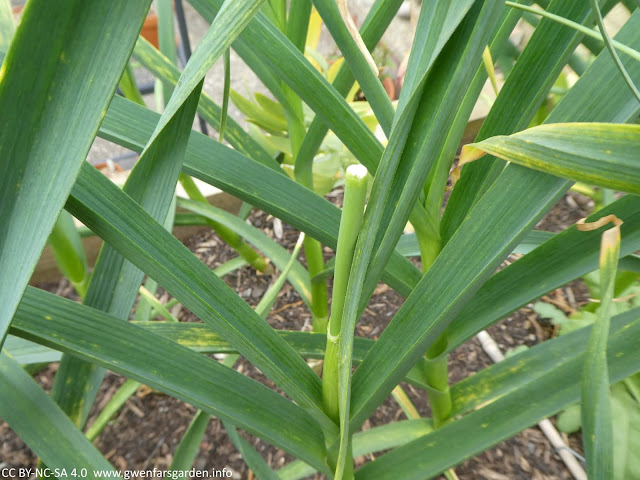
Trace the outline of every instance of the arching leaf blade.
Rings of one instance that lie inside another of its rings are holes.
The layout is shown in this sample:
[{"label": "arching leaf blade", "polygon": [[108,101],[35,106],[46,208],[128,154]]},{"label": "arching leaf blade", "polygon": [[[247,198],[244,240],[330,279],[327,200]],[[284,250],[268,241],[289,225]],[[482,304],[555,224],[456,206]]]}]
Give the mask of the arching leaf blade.
[{"label": "arching leaf blade", "polygon": [[[16,314],[12,332],[110,369],[189,403],[258,435],[323,469],[322,458],[324,447],[322,434],[317,424],[307,413],[284,397],[253,380],[221,365],[217,362],[130,323],[120,321],[107,314],[34,288],[29,286]],[[287,418],[286,426],[281,422],[282,414]]]},{"label": "arching leaf blade", "polygon": [[86,469],[93,476],[93,471],[116,472],[109,463],[46,393],[13,358],[4,351],[0,356],[0,416],[23,441],[51,468],[65,469],[68,471]]},{"label": "arching leaf blade", "polygon": [[[0,278],[0,346],[4,339],[7,327],[92,142],[110,99],[113,94],[151,1],[131,2],[121,0],[110,2],[67,0],[56,2],[31,1],[25,8],[21,22],[0,69],[0,157],[12,160],[0,182],[0,268],[3,274]],[[104,25],[104,29],[96,30],[95,24]]]},{"label": "arching leaf blade", "polygon": [[511,162],[549,174],[602,187],[640,195],[640,163],[637,158],[640,147],[640,125],[593,123],[558,123],[538,126],[509,136],[497,136],[466,146],[462,156],[461,162],[487,153]]}]

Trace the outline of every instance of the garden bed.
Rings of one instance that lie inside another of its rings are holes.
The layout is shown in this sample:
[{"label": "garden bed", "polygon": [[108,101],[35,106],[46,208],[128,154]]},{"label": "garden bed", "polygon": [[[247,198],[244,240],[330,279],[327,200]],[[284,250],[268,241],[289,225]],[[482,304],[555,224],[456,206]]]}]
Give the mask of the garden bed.
[{"label": "garden bed", "polygon": [[[177,446],[196,411],[194,407],[143,386],[127,402],[105,429],[96,442],[98,448],[114,466],[120,469],[168,469]],[[460,465],[455,470],[460,480],[563,479],[573,478],[539,429],[530,428]],[[530,346],[550,338],[555,328],[542,320],[529,308],[524,308],[490,328],[489,332],[504,353],[520,345]],[[194,465],[196,469],[232,468],[236,478],[248,479],[252,478],[241,456],[232,445],[220,421],[214,418],[210,422]],[[376,339],[401,305],[402,298],[384,284],[379,284],[357,328],[357,335]],[[293,288],[286,283],[266,321],[277,329],[311,331],[310,314]],[[449,361],[451,382],[456,382],[490,365],[491,361],[482,349],[478,341],[474,338],[451,353]],[[585,198],[575,194],[567,194],[537,227],[549,231],[561,231],[587,214],[590,208]],[[205,263],[212,269],[236,256],[235,252],[208,230],[189,237],[183,242]],[[274,278],[270,275],[258,275],[247,266],[226,276],[223,280],[252,306],[256,305]],[[6,424],[0,423],[0,456],[4,466],[35,466],[36,458]],[[297,238],[298,232],[285,225],[280,240],[274,233],[273,218],[260,211],[254,211],[249,221],[291,251]],[[545,300],[559,306],[578,307],[586,302],[586,291],[579,281],[550,293]],[[364,429],[407,418],[399,406],[390,397],[364,425]],[[90,423],[124,381],[124,377],[108,372],[90,419]],[[293,459],[283,452],[257,439],[252,439],[252,443],[273,468],[279,468]],[[430,415],[425,393],[409,385],[402,384],[421,415]],[[66,279],[39,286],[60,295],[77,299]],[[272,383],[248,362],[241,361],[235,366],[239,371],[271,387]],[[51,387],[57,364],[53,364],[36,376],[38,381],[47,391]],[[185,308],[173,312],[182,321],[200,321]],[[579,434],[568,437],[571,448],[581,451]],[[329,195],[335,203],[341,203],[341,191]],[[360,465],[372,458],[368,455],[355,460]],[[165,302],[169,297],[160,289],[159,296]],[[333,254],[327,249],[327,260]]]}]

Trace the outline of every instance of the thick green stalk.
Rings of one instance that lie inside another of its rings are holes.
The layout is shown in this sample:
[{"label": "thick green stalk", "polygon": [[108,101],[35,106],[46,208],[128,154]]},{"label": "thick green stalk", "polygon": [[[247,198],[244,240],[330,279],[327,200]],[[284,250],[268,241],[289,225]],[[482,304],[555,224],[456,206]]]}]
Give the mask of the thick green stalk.
[{"label": "thick green stalk", "polygon": [[[328,313],[328,292],[325,278],[314,279],[314,277],[325,269],[322,243],[309,236],[304,239],[304,250],[311,281],[311,302],[312,324],[314,332],[323,333],[327,331]],[[284,84],[283,89],[290,102],[291,107],[297,112],[295,115],[285,112],[289,126],[289,131],[294,159],[296,159],[306,131],[302,119],[302,102],[289,87]],[[313,191],[313,184],[312,169],[310,169],[307,176],[301,177],[296,176],[297,181]]]},{"label": "thick green stalk", "polygon": [[448,382],[448,355],[446,352],[447,344],[447,340],[445,336],[440,336],[428,350],[426,354],[425,371],[425,377],[427,381],[428,389],[428,396],[431,408],[433,423],[434,428],[438,428],[449,418],[452,411],[452,402],[450,390]]},{"label": "thick green stalk", "polygon": [[[452,410],[452,400],[448,382],[448,361],[446,333],[443,333],[426,352],[425,373],[428,387],[428,397],[430,405],[434,428],[439,428],[449,417]],[[416,234],[420,248],[423,273],[426,273],[441,250],[441,244],[432,242],[433,238],[425,235],[416,227]]]},{"label": "thick green stalk", "polygon": [[[222,240],[238,252],[239,255],[258,271],[263,272],[270,270],[270,266],[265,259],[255,250],[250,246],[237,234],[223,225],[208,219],[207,222],[215,232],[219,235]],[[202,194],[191,177],[181,172],[180,177],[180,182],[190,198],[193,200],[208,204],[206,197]]]},{"label": "thick green stalk", "polygon": [[[313,279],[325,268],[324,264],[323,247],[319,241],[309,236],[304,239],[304,249],[307,266],[311,279],[311,302],[312,324],[314,332],[323,333],[327,332],[328,310],[328,291],[325,279]],[[284,94],[289,100],[292,112],[285,108],[285,114],[289,127],[289,133],[293,155],[296,159],[306,132],[302,119],[302,104],[300,99],[287,85],[283,85]],[[296,176],[296,181],[313,191],[312,168],[307,171],[305,176]]]},{"label": "thick green stalk", "polygon": [[[327,335],[327,343],[324,363],[322,383],[323,401],[325,412],[333,421],[339,424],[339,399],[338,395],[339,349],[339,343],[345,299],[348,287],[348,283],[355,247],[362,223],[367,190],[367,169],[361,165],[353,165],[348,168],[346,173],[344,203],[337,243],[331,314]],[[346,471],[344,478],[350,478],[354,473]],[[347,462],[347,468],[353,468],[352,462]]]},{"label": "thick green stalk", "polygon": [[[448,361],[446,333],[443,333],[426,352],[425,372],[428,388],[428,397],[430,405],[434,428],[439,428],[449,417],[452,410],[452,400],[448,382]],[[440,226],[440,210],[442,203],[441,195],[432,195],[435,188],[441,188],[444,192],[444,186],[442,181],[434,183],[427,195],[427,201],[424,208],[418,203],[414,209],[410,219],[415,231],[419,246],[423,273],[427,272],[439,254],[442,248],[441,238],[439,234]]]},{"label": "thick green stalk", "polygon": [[[428,397],[430,405],[434,428],[438,428],[449,418],[452,408],[452,401],[448,381],[448,367],[447,340],[445,331],[426,352],[425,375],[428,386]],[[424,210],[419,215],[414,212],[411,221],[414,226],[420,250],[423,273],[427,272],[440,252],[442,247],[439,235],[434,236],[425,231],[424,225],[427,214]]]}]

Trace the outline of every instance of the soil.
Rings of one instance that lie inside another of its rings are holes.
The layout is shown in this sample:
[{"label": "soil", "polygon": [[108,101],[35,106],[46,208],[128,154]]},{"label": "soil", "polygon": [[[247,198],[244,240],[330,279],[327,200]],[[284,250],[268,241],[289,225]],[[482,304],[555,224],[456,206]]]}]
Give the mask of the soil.
[{"label": "soil", "polygon": [[[117,469],[168,469],[178,444],[196,411],[192,406],[143,386],[119,411],[95,442],[98,448]],[[565,479],[573,478],[538,428],[530,428],[457,466],[455,470],[460,480]],[[533,345],[554,336],[554,328],[540,319],[531,309],[525,307],[489,328],[489,332],[504,353],[520,345]],[[211,418],[194,465],[196,469],[231,468],[235,479],[249,479],[254,478],[227,436],[220,420]],[[402,304],[404,299],[382,283],[377,289],[357,328],[357,335],[376,339]],[[295,291],[288,283],[281,292],[267,320],[274,328],[310,331],[310,315]],[[569,193],[546,215],[537,228],[560,232],[590,212],[591,205],[585,197]],[[450,354],[450,378],[455,383],[492,363],[474,338]],[[0,421],[0,467],[36,466],[36,458],[26,446],[10,429],[7,424]],[[250,305],[255,306],[274,278],[270,275],[258,275],[247,266],[223,278]],[[202,232],[184,242],[204,263],[213,268],[236,256],[214,233]],[[291,251],[299,233],[285,225],[280,236],[273,218],[262,212],[253,212],[249,221]],[[549,294],[543,298],[568,311],[586,303],[586,290],[578,280]],[[364,425],[363,429],[407,418],[396,403],[389,397]],[[114,373],[108,372],[89,420],[90,424],[125,379]],[[292,459],[289,455],[259,440],[245,435],[272,467],[279,468]],[[429,414],[425,393],[409,385],[403,385],[422,416]],[[241,360],[236,366],[237,370],[272,387],[272,383],[248,362]],[[58,365],[53,364],[36,375],[36,379],[46,390],[50,389]],[[73,289],[63,279],[60,283],[40,287],[74,299]],[[181,321],[199,321],[191,312],[179,306],[172,311]],[[580,436],[572,435],[569,439],[571,448],[581,453]],[[341,191],[336,191],[328,197],[338,205],[341,200]],[[358,465],[370,461],[373,455],[356,459]],[[163,301],[169,300],[168,294],[160,289],[158,296]],[[516,260],[512,255],[506,262]],[[327,248],[327,259],[332,255]]]}]

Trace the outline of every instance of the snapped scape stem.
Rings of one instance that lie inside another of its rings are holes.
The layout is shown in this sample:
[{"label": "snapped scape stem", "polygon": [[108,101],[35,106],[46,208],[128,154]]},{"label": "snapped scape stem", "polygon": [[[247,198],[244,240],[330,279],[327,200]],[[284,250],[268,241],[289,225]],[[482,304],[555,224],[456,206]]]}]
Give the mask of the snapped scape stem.
[{"label": "snapped scape stem", "polygon": [[[337,243],[331,314],[327,334],[327,340],[322,381],[322,390],[325,413],[338,425],[340,420],[339,403],[339,344],[342,319],[350,272],[352,265],[356,243],[362,225],[367,189],[367,169],[361,165],[352,165],[347,170],[345,181],[345,189],[343,209]],[[352,478],[353,462],[347,462],[344,478]]]}]

